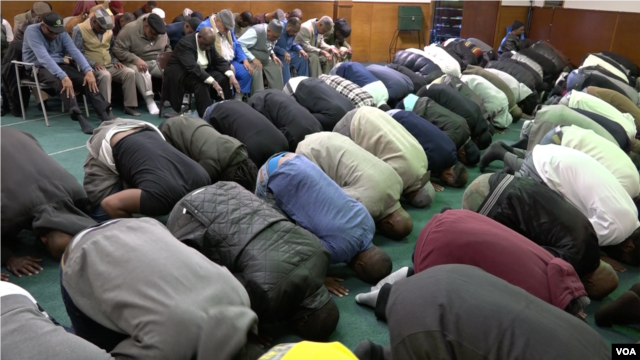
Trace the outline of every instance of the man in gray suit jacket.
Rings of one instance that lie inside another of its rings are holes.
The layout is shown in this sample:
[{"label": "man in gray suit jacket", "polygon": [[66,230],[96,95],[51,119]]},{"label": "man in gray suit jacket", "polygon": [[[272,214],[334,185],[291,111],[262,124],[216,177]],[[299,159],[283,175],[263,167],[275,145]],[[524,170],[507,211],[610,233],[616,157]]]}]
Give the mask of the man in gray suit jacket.
[{"label": "man in gray suit jacket", "polygon": [[227,269],[212,262],[197,251],[182,244],[159,222],[151,218],[113,220],[79,233],[65,251],[61,266],[61,284],[63,298],[76,335],[104,349],[116,358],[169,360],[230,359],[243,359],[248,356],[247,333],[257,330],[257,316],[251,309],[247,291]]},{"label": "man in gray suit jacket", "polygon": [[339,50],[327,44],[324,40],[324,35],[330,32],[333,28],[333,19],[327,15],[319,19],[311,19],[303,23],[299,32],[294,42],[301,45],[304,51],[308,54],[309,60],[309,69],[311,77],[317,77],[322,74],[329,74],[329,73],[336,61],[333,59],[339,59]]}]

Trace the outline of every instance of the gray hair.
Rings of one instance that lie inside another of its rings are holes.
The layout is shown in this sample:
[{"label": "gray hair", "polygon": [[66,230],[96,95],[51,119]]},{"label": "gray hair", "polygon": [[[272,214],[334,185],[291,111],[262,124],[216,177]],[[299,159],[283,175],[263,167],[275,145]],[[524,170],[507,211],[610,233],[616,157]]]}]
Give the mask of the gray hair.
[{"label": "gray hair", "polygon": [[333,21],[331,17],[327,16],[323,16],[318,20],[321,24],[324,30],[329,31],[333,29]]}]

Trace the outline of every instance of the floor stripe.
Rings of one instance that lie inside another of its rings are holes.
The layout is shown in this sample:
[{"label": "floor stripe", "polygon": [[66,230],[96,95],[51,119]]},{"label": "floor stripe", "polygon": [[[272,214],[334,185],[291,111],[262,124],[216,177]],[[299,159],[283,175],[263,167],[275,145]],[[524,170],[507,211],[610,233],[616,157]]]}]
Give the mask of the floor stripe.
[{"label": "floor stripe", "polygon": [[81,146],[80,146],[64,150],[63,150],[56,152],[48,154],[50,156],[56,155],[62,153],[79,149],[87,147],[85,146],[87,145],[83,145]]},{"label": "floor stripe", "polygon": [[[11,126],[26,123],[33,122],[37,121],[44,120],[44,117],[40,118],[31,120],[25,120],[14,123],[1,125],[1,127]],[[47,117],[50,119],[55,118],[63,115],[67,115],[69,114],[61,113],[63,114],[51,115]]]}]

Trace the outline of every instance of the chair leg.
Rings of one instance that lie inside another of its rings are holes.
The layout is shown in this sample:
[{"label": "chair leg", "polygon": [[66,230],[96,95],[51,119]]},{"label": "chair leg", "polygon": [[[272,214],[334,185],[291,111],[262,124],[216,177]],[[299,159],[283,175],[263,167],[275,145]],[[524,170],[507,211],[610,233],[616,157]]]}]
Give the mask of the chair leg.
[{"label": "chair leg", "polygon": [[89,118],[89,110],[87,100],[86,94],[85,96],[83,93],[82,97],[83,95],[85,110],[87,118]]},{"label": "chair leg", "polygon": [[164,78],[163,76],[162,81],[160,101],[160,105],[159,109],[158,118],[161,118],[164,107],[164,100],[163,96],[164,92]]},{"label": "chair leg", "polygon": [[17,78],[17,82],[19,86],[18,90],[22,114],[23,120],[24,121],[26,120],[26,116],[25,109],[23,101],[22,90],[20,84],[21,84],[21,80],[19,70],[18,64],[14,64],[16,74]]},{"label": "chair leg", "polygon": [[[41,105],[45,120],[46,126],[49,127],[48,115],[46,109],[42,96],[39,96],[40,98]],[[38,93],[39,94],[41,94],[41,91],[39,82],[37,74],[34,77],[35,80]]]}]

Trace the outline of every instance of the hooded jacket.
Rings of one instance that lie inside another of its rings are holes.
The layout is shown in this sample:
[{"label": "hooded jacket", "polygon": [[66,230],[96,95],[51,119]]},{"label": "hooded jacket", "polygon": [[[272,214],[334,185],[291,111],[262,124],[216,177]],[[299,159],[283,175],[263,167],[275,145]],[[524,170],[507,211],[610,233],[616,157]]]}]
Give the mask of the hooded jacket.
[{"label": "hooded jacket", "polygon": [[421,97],[416,103],[412,111],[431,123],[437,127],[447,135],[454,143],[457,150],[463,147],[470,140],[471,132],[468,124],[465,119],[461,116],[440,105],[433,100],[427,97]]},{"label": "hooded jacket", "polygon": [[588,218],[558,193],[543,185],[537,184],[529,178],[516,177],[502,173],[495,173],[489,178],[490,192],[479,207],[478,212],[502,224],[546,249],[553,255],[562,259],[573,265],[577,274],[581,277],[593,271],[599,266],[600,258],[600,253],[597,236]]},{"label": "hooded jacket", "polygon": [[304,140],[304,136],[314,133],[319,132],[323,130],[322,126],[318,120],[306,109],[289,96],[282,91],[273,89],[269,89],[258,92],[249,99],[248,104],[267,118],[283,133],[289,144],[289,151],[294,151],[300,141]]},{"label": "hooded jacket", "polygon": [[[393,64],[405,67],[411,71],[423,76],[425,82],[422,86],[426,85],[435,79],[440,77],[444,74],[439,66],[433,61],[422,54],[404,50],[400,50],[394,56],[393,63],[387,66],[391,67]],[[419,87],[416,89],[414,84],[414,91],[418,91]]]},{"label": "hooded jacket", "polygon": [[236,139],[218,132],[213,127],[203,120],[195,117],[183,116],[179,116],[168,119],[158,127],[164,136],[166,141],[187,156],[200,164],[208,173],[212,182],[216,182],[225,171],[238,166],[249,158],[246,146]]},{"label": "hooded jacket", "polygon": [[0,143],[2,151],[1,204],[2,264],[13,255],[7,247],[22,229],[32,229],[38,236],[49,230],[56,230],[73,235],[97,223],[83,212],[88,210],[89,203],[86,192],[73,175],[66,170],[51,157],[45,153],[38,142],[32,135],[9,127],[2,130]]},{"label": "hooded jacket", "polygon": [[213,105],[212,111],[207,111],[206,121],[212,125],[214,129],[225,135],[231,136],[244,144],[247,148],[250,159],[259,167],[267,161],[269,157],[277,153],[285,151],[289,148],[287,140],[283,134],[263,115],[247,104],[239,101],[223,101]]},{"label": "hooded jacket", "polygon": [[219,182],[213,185],[195,191],[183,198],[175,207],[168,220],[167,227],[176,238],[203,254],[210,260],[229,269],[246,287],[250,295],[252,308],[263,322],[284,321],[308,315],[325,305],[331,299],[324,285],[324,279],[329,263],[329,256],[323,245],[313,234],[288,220],[285,216],[257,197],[237,184],[230,182]]},{"label": "hooded jacket", "polygon": [[[314,78],[308,78],[303,81],[297,86],[294,96],[297,102],[309,111],[320,123],[324,131],[331,131],[345,114],[355,107],[349,98],[345,97],[321,80]],[[357,82],[350,80],[361,86]]]},{"label": "hooded jacket", "polygon": [[495,276],[521,288],[544,301],[564,310],[574,300],[588,295],[576,272],[570,264],[554,256],[522,235],[509,228],[486,217],[467,210],[449,210],[444,213],[435,215],[419,234],[414,255],[415,274],[439,265],[460,264],[476,266]]}]

